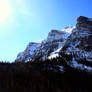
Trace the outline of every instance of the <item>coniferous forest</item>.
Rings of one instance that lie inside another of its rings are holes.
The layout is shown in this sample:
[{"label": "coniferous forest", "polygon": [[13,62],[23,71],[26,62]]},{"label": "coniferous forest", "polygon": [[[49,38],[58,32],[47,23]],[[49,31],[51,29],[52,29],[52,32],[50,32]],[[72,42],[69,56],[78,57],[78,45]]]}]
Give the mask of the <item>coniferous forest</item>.
[{"label": "coniferous forest", "polygon": [[[64,60],[63,57],[60,56],[55,58],[48,60],[50,59],[43,61],[39,61],[37,60],[33,62],[29,62],[23,63],[24,62],[12,63],[5,63],[1,62],[0,65],[0,92],[92,92],[90,91],[92,88],[92,75],[86,72],[85,70],[83,71],[79,69],[75,69],[66,64],[65,58]],[[62,66],[60,65],[64,66],[63,71],[61,72],[59,67],[57,66]],[[65,55],[63,55],[69,59],[71,59],[71,57]]]}]

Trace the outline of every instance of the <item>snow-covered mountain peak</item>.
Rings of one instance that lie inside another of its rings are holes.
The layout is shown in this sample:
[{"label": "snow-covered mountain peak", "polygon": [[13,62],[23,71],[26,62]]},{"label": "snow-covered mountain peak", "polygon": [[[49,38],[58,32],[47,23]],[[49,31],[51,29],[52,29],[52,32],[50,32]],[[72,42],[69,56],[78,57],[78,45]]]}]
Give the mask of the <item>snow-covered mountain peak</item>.
[{"label": "snow-covered mountain peak", "polygon": [[68,26],[70,27],[66,27],[60,30],[51,30],[51,32],[49,32],[47,39],[49,41],[57,40],[64,39],[65,40],[71,33],[74,28],[75,30],[75,26]]}]

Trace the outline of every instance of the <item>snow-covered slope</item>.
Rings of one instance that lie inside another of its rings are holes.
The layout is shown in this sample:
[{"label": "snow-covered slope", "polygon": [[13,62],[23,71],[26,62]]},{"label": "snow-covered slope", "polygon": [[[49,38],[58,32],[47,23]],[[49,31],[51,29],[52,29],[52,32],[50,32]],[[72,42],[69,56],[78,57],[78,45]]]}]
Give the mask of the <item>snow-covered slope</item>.
[{"label": "snow-covered slope", "polygon": [[31,60],[32,55],[37,47],[39,47],[41,43],[41,41],[36,41],[38,42],[31,42],[29,43],[24,51],[19,53],[15,61],[17,62],[22,61],[24,62],[27,61]]},{"label": "snow-covered slope", "polygon": [[25,62],[26,61],[32,60],[33,61],[37,59],[38,60],[42,60],[46,59],[51,55],[52,57],[52,52],[54,54],[59,50],[57,49],[61,49],[63,46],[67,38],[70,34],[74,27],[67,27],[61,30],[62,31],[56,30],[51,30],[51,32],[49,32],[48,37],[44,40],[40,42],[30,42],[26,48],[23,52],[19,53],[15,61],[17,62],[21,61]]}]

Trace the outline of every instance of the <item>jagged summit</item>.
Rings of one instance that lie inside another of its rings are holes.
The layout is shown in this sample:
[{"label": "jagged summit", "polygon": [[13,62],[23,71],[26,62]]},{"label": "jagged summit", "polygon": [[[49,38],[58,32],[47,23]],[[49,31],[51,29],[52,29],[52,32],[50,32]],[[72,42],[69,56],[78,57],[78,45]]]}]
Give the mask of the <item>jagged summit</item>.
[{"label": "jagged summit", "polygon": [[79,16],[77,19],[77,23],[80,23],[78,22],[83,23],[87,23],[90,22],[88,23],[92,25],[92,18],[90,18],[83,16]]}]

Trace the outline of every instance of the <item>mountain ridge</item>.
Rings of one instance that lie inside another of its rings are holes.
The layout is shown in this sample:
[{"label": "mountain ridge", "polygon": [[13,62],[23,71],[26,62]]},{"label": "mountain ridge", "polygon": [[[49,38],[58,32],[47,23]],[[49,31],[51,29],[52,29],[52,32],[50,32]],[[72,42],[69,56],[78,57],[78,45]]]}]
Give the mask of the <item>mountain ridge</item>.
[{"label": "mountain ridge", "polygon": [[[51,30],[51,32],[49,32],[47,38],[46,39],[39,42],[40,41],[36,42],[30,42],[27,46],[25,50],[23,52],[19,53],[15,61],[18,62],[23,61],[24,62],[37,59],[38,57],[40,59],[41,56],[41,54],[45,54],[45,57],[44,55],[42,59],[41,57],[42,60],[43,58],[43,60],[47,58],[51,53],[60,48],[60,46],[63,47],[61,46],[65,43],[64,42],[70,34],[72,30],[74,27],[68,27],[61,30],[62,31],[56,30]],[[34,45],[35,43],[35,46],[34,50],[33,50],[32,46],[33,48],[34,46],[31,45]],[[33,54],[30,54],[31,51]],[[49,53],[49,55],[46,55],[47,54]],[[50,49],[48,48],[51,47]],[[47,45],[47,49],[46,47]],[[44,50],[46,51],[43,51]]]}]

